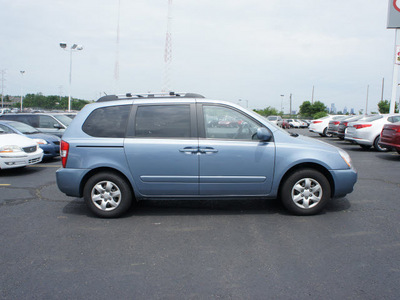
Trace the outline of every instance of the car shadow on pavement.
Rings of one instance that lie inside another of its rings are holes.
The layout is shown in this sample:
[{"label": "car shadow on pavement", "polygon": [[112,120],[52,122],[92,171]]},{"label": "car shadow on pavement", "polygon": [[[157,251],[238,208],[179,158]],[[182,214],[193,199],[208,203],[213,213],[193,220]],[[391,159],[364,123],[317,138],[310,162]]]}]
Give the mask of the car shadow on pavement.
[{"label": "car shadow on pavement", "polygon": [[[177,200],[151,200],[141,201],[132,205],[131,209],[120,218],[127,218],[135,216],[149,216],[153,215],[157,216],[192,215],[243,215],[262,214],[269,215],[278,214],[291,216],[278,199],[269,199],[265,200]],[[63,213],[75,215],[85,215],[89,217],[98,218],[91,213],[82,199],[77,198],[69,203],[63,208]],[[331,200],[320,214],[324,214],[328,212],[338,212],[346,210],[350,208],[350,202],[345,198]]]}]

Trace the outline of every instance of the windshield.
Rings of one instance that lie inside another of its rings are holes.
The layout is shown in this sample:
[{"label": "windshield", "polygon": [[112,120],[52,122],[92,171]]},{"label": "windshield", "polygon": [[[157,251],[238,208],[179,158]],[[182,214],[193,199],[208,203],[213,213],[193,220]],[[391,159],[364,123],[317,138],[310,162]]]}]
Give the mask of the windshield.
[{"label": "windshield", "polygon": [[271,120],[277,120],[277,117],[275,116],[270,116],[266,119]]},{"label": "windshield", "polygon": [[27,124],[19,122],[13,121],[14,122],[9,122],[9,125],[13,127],[17,130],[24,134],[29,134],[37,133],[41,132],[39,131],[33,127]]},{"label": "windshield", "polygon": [[58,115],[52,115],[63,124],[68,127],[71,123],[72,121],[73,120],[65,115],[62,114]]}]

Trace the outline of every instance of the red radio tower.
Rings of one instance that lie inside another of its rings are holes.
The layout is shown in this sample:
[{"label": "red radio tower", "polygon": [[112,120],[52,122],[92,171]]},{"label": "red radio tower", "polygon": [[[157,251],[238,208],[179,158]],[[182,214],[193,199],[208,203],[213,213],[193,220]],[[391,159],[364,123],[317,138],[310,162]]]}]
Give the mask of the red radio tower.
[{"label": "red radio tower", "polygon": [[162,91],[166,92],[171,90],[171,82],[170,78],[172,57],[172,39],[171,35],[172,15],[172,0],[168,0],[168,7],[167,24],[167,28],[165,46],[164,60],[165,64],[164,75],[164,81]]}]

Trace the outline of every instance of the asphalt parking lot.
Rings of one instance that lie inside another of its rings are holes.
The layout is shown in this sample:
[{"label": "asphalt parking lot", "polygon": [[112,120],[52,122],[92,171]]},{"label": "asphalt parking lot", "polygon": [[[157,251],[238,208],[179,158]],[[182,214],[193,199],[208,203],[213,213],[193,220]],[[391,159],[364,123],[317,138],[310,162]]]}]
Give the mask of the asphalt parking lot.
[{"label": "asphalt parking lot", "polygon": [[396,152],[384,153],[363,150],[346,142],[331,138],[322,138],[303,128],[292,131],[329,142],[348,151],[360,176],[353,192],[345,197],[331,201],[323,213],[316,216],[302,217],[289,215],[277,200],[255,201],[155,201],[140,203],[125,216],[118,219],[100,219],[91,215],[81,199],[67,197],[58,190],[55,181],[55,172],[62,164],[56,159],[22,169],[0,171],[0,230],[1,234],[0,267],[0,295],[2,299],[255,299],[398,299],[400,292],[400,156]]}]

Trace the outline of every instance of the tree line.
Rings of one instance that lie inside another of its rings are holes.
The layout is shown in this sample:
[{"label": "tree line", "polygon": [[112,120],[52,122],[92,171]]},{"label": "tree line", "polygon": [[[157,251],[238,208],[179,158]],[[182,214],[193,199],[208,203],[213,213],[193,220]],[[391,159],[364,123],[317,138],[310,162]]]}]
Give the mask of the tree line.
[{"label": "tree line", "polygon": [[[65,96],[63,97],[56,95],[52,95],[46,96],[41,93],[35,94],[28,94],[24,96],[23,101],[23,108],[33,108],[55,110],[68,110],[68,97]],[[91,102],[89,101],[75,98],[71,98],[71,110],[80,110],[87,104]],[[11,102],[11,97],[7,95],[4,98],[4,102]],[[12,105],[16,108],[20,108],[20,102],[17,102]]]},{"label": "tree line", "polygon": [[[316,101],[312,103],[309,101],[304,101],[299,108],[299,115],[303,118],[308,118],[317,119],[328,115],[329,111],[327,107],[324,103],[320,101]],[[268,106],[267,108],[257,110],[255,109],[256,112],[264,116],[277,115],[283,115],[283,112],[280,112],[276,109],[272,107]],[[390,100],[381,100],[378,104],[378,111],[382,114],[389,113],[390,105]],[[395,105],[395,112],[399,114],[399,108],[397,102]]]}]

